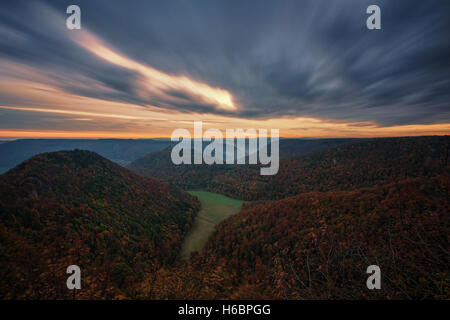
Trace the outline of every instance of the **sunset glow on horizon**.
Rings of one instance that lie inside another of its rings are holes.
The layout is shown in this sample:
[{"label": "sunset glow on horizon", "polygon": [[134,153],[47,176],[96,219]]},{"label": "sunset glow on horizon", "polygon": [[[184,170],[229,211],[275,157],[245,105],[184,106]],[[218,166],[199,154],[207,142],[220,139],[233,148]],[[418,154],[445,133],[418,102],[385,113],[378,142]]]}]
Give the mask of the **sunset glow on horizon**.
[{"label": "sunset glow on horizon", "polygon": [[[317,138],[387,137],[402,136],[445,135],[450,134],[450,124],[410,125],[386,127],[380,127],[373,123],[365,123],[357,122],[351,123],[301,117],[286,117],[275,119],[239,119],[208,114],[200,115],[196,114],[186,115],[179,113],[152,112],[145,110],[136,111],[132,114],[105,114],[68,110],[0,106],[0,111],[5,110],[22,111],[54,115],[72,116],[65,119],[66,123],[78,124],[82,122],[84,127],[88,127],[87,123],[102,123],[106,121],[114,128],[109,130],[76,130],[70,129],[66,130],[32,129],[0,129],[0,138],[119,138],[128,139],[151,138],[170,138],[172,131],[178,128],[184,128],[193,132],[194,121],[203,121],[204,130],[211,128],[222,130],[241,128],[245,130],[249,128],[280,129],[280,136],[287,138],[302,138],[306,137]],[[121,129],[126,127],[126,131]],[[131,119],[134,123],[130,124]]]},{"label": "sunset glow on horizon", "polygon": [[[323,36],[317,30],[317,22],[309,20],[300,28],[295,20],[272,18],[267,27],[256,20],[249,23],[232,10],[224,12],[214,6],[209,11],[192,4],[180,11],[173,12],[148,3],[149,8],[122,7],[117,4],[99,10],[98,3],[82,3],[87,13],[81,30],[66,30],[65,13],[49,3],[38,2],[17,13],[13,24],[5,25],[1,32],[0,57],[0,138],[145,138],[170,137],[173,130],[180,128],[192,129],[194,121],[204,121],[204,128],[231,129],[267,128],[279,129],[281,137],[382,137],[450,134],[449,92],[445,58],[440,56],[439,68],[427,56],[428,52],[439,49],[441,39],[430,38],[426,33],[411,33],[406,27],[391,39],[380,33],[368,33],[350,16],[346,7],[335,14],[345,17],[356,30],[351,39]],[[399,50],[396,38],[407,31],[415,36]],[[223,24],[227,19],[246,26],[247,36],[237,28],[225,28]],[[335,20],[326,18],[320,24],[324,34],[335,28]],[[273,16],[262,7],[253,12],[260,17]],[[389,56],[373,60],[372,53],[390,51]],[[96,11],[111,19],[96,21]],[[143,12],[150,12],[151,19],[138,19]],[[427,50],[415,49],[428,40]],[[202,18],[193,23],[191,15],[198,15]],[[177,19],[167,19],[176,14]],[[410,62],[417,58],[417,65]]]}]

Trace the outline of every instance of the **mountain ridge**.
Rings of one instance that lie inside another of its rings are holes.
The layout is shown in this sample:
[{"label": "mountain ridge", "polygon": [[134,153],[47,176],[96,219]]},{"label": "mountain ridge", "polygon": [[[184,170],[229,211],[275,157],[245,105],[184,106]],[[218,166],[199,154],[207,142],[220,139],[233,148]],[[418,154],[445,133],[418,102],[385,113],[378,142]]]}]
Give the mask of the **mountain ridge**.
[{"label": "mountain ridge", "polygon": [[448,156],[448,151],[450,144],[450,136],[391,138],[382,138],[362,140],[357,140],[326,148],[315,148],[309,153],[303,152],[297,156],[281,157],[279,172],[273,176],[260,176],[259,171],[260,165],[175,165],[170,161],[170,150],[166,149],[149,154],[131,163],[127,167],[143,175],[159,177],[187,190],[200,188],[219,193],[242,200],[275,200],[300,193],[314,191],[349,190],[383,184],[421,176],[432,176],[446,171],[449,165]]}]

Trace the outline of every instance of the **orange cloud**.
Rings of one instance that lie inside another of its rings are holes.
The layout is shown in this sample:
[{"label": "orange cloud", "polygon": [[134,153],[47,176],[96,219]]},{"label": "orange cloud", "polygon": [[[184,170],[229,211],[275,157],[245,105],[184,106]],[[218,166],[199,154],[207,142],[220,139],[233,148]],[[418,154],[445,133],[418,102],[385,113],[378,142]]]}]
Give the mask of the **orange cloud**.
[{"label": "orange cloud", "polygon": [[[179,111],[160,108],[149,105],[141,106],[126,102],[112,101],[73,94],[58,88],[57,83],[51,79],[51,74],[47,74],[38,69],[15,64],[10,62],[7,66],[9,71],[0,77],[0,94],[17,103],[0,105],[0,113],[14,112],[27,114],[34,113],[47,114],[49,119],[54,115],[59,115],[56,121],[64,125],[54,129],[36,119],[32,129],[21,127],[20,121],[13,129],[4,122],[0,123],[0,137],[19,137],[114,138],[142,138],[169,137],[175,128],[186,128],[192,131],[194,121],[203,121],[204,130],[215,128],[223,131],[228,128],[252,128],[279,129],[282,137],[376,137],[432,135],[450,135],[450,124],[409,125],[382,127],[372,122],[335,121],[328,119],[305,117],[283,117],[267,119],[249,119],[211,114],[183,113]],[[218,108],[237,108],[230,93],[222,89],[214,88],[206,84],[195,81],[185,76],[177,76],[166,74],[148,66],[143,65],[124,56],[105,46],[95,38],[83,36],[83,46],[108,62],[139,72],[143,77],[147,91],[162,94],[168,89],[181,90],[203,100],[213,104]],[[85,121],[82,128],[79,121]]]},{"label": "orange cloud", "polygon": [[97,37],[85,32],[80,37],[76,38],[77,43],[92,53],[108,62],[127,69],[138,72],[143,76],[145,80],[141,85],[150,92],[156,93],[160,96],[166,96],[165,91],[173,90],[185,92],[194,98],[198,99],[207,104],[212,104],[216,108],[230,111],[234,111],[238,109],[234,102],[232,94],[226,90],[219,88],[211,87],[210,85],[192,79],[184,75],[173,75],[162,72],[150,66],[144,65],[118,53],[101,42]]},{"label": "orange cloud", "polygon": [[[106,113],[82,111],[77,111],[75,106],[66,105],[66,109],[23,107],[16,107],[0,106],[0,110],[10,110],[18,112],[38,112],[36,113],[67,115],[67,119],[57,119],[63,121],[67,129],[61,130],[53,130],[37,123],[35,129],[0,129],[0,137],[25,137],[94,138],[143,138],[170,137],[173,130],[177,128],[187,128],[192,134],[194,121],[203,121],[203,129],[216,128],[225,132],[226,128],[234,129],[241,128],[246,129],[250,128],[279,129],[281,137],[315,137],[319,138],[334,137],[383,137],[433,135],[450,135],[450,124],[409,125],[386,127],[380,127],[374,123],[367,122],[363,124],[356,122],[333,122],[333,120],[302,117],[288,117],[269,119],[247,119],[207,114],[185,114],[177,112],[169,113],[162,111],[150,111],[145,108],[136,109],[126,108],[126,104],[109,105],[118,113]],[[83,130],[78,126],[81,119],[89,122],[100,127],[105,124],[109,124],[109,128],[92,131],[92,126]],[[85,99],[88,105],[103,105],[108,106],[107,102],[96,101],[92,99]],[[89,118],[78,118],[81,116]],[[83,105],[79,105],[83,110]]]}]

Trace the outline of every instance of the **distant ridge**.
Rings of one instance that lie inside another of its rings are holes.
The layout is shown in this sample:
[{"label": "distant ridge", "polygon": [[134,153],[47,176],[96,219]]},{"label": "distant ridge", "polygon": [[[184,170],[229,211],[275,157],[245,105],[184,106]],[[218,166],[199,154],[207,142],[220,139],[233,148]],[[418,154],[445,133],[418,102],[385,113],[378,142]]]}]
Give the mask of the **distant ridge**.
[{"label": "distant ridge", "polygon": [[79,149],[87,150],[95,152],[123,166],[149,152],[160,150],[170,145],[170,141],[164,140],[142,139],[20,139],[12,141],[5,141],[0,144],[0,174],[14,167],[23,161],[35,155],[46,152],[50,152]]},{"label": "distant ridge", "polygon": [[[171,160],[171,148],[165,148],[165,149],[149,153],[131,162],[127,167],[134,171],[143,175],[157,177],[175,184],[187,190],[192,189],[208,189],[215,177],[231,174],[233,172],[247,169],[243,169],[251,166],[235,165],[208,165],[204,164],[200,165],[174,165]],[[333,147],[365,141],[367,139],[347,139],[349,138],[321,139],[298,138],[286,139],[282,138],[279,142],[279,153],[281,158],[285,158],[302,156]],[[209,143],[204,143],[204,147]],[[252,166],[256,169],[260,167]]]},{"label": "distant ridge", "polygon": [[450,136],[433,136],[427,137],[386,138],[366,139],[280,140],[280,170],[275,176],[260,176],[258,165],[173,165],[170,156],[170,150],[166,149],[146,155],[132,162],[128,167],[141,174],[161,178],[187,190],[198,188],[227,195],[241,200],[275,200],[302,193],[314,191],[341,191],[386,184],[414,177],[431,177],[448,171],[450,166],[449,156]]}]

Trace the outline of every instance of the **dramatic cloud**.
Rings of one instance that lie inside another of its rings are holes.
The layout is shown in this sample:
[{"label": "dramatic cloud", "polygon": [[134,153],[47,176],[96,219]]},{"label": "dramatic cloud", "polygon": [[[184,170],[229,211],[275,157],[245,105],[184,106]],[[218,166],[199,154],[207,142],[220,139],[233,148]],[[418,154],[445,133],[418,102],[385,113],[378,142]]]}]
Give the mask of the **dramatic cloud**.
[{"label": "dramatic cloud", "polygon": [[[158,109],[250,119],[274,119],[286,116],[316,118],[383,126],[450,123],[450,38],[449,1],[383,0],[376,1],[356,0],[265,1],[255,0],[112,1],[78,0],[82,15],[82,31],[67,30],[65,26],[65,10],[73,1],[36,1],[2,1],[0,17],[0,105],[14,107],[47,109],[46,100],[28,99],[6,84],[27,81],[58,89],[77,96]],[[381,7],[382,29],[370,31],[366,27],[366,7],[376,3]],[[84,110],[78,115],[89,117],[88,111]]]}]

